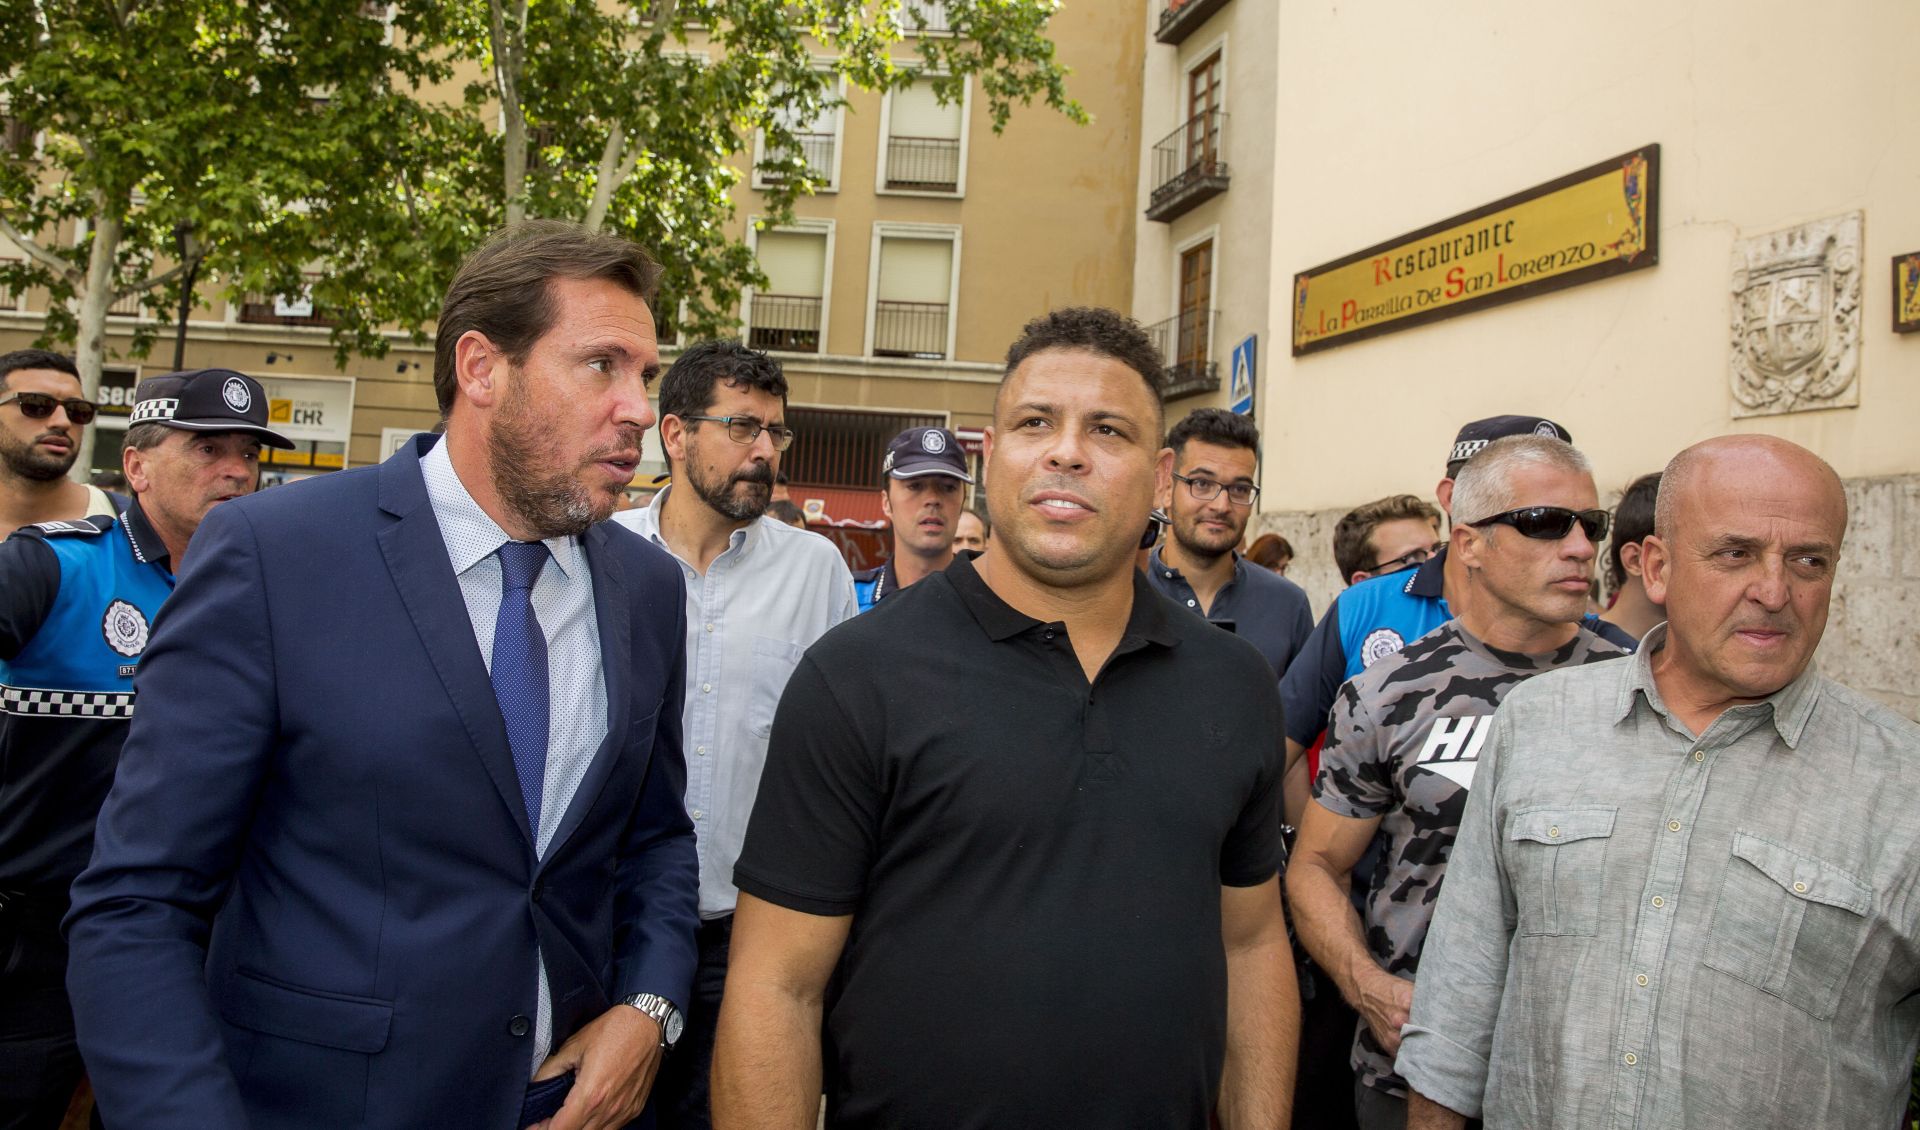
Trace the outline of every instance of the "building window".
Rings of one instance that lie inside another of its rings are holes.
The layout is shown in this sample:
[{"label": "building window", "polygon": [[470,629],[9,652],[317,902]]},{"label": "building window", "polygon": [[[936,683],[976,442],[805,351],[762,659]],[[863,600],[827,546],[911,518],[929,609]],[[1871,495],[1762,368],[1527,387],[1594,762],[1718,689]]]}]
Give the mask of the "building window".
[{"label": "building window", "polygon": [[936,414],[910,414],[789,406],[786,420],[797,436],[794,446],[782,456],[781,467],[793,484],[877,490],[880,482],[888,442],[900,432],[916,426],[945,426],[945,418]]},{"label": "building window", "polygon": [[831,257],[831,230],[776,229],[755,234],[755,254],[769,282],[765,291],[754,291],[747,299],[748,342],[755,349],[818,354],[824,351],[826,296]]},{"label": "building window", "polygon": [[951,356],[954,327],[952,318],[957,277],[959,245],[957,229],[888,230],[876,224],[874,277],[868,353],[873,356],[941,360]]},{"label": "building window", "polygon": [[1147,214],[1150,220],[1169,222],[1228,188],[1230,171],[1222,153],[1225,125],[1222,52],[1216,50],[1188,72],[1186,98],[1187,117],[1179,127],[1152,147],[1152,188]]},{"label": "building window", "polygon": [[1182,251],[1179,258],[1178,311],[1175,316],[1148,329],[1167,362],[1162,395],[1169,399],[1219,389],[1218,365],[1211,352],[1215,313],[1213,305],[1214,240],[1207,239]]},{"label": "building window", "polygon": [[[780,122],[794,133],[794,149],[777,152],[768,149],[764,131],[756,140],[755,185],[763,188],[779,182],[783,174],[778,170],[766,167],[770,162],[790,157],[802,160],[816,192],[837,192],[839,187],[839,140],[844,114],[842,105],[836,104],[823,107],[809,117],[802,116],[787,107],[775,110]],[[829,80],[824,96],[837,101],[844,96],[844,82],[836,76]]]},{"label": "building window", "polygon": [[952,30],[950,14],[945,0],[902,0],[897,17],[900,28],[905,34],[948,33]]},{"label": "building window", "polygon": [[245,324],[290,326],[330,326],[333,322],[324,308],[316,306],[311,295],[312,282],[319,277],[309,273],[307,283],[298,293],[289,295],[270,295],[256,292],[247,294],[240,304],[236,320]]},{"label": "building window", "polygon": [[[0,311],[14,311],[23,308],[24,290],[16,288],[8,282],[0,281]],[[20,258],[0,257],[0,268],[16,266],[24,261]]]},{"label": "building window", "polygon": [[967,96],[944,105],[936,98],[932,82],[922,79],[889,93],[885,111],[885,146],[879,187],[881,191],[957,195],[963,193]]}]

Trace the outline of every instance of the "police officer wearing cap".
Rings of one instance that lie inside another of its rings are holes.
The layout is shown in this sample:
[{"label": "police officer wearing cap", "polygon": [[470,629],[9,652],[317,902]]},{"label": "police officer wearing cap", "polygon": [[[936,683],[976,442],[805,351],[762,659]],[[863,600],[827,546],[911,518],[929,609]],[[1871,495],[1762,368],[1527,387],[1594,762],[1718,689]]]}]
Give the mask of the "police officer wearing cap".
[{"label": "police officer wearing cap", "polygon": [[918,427],[905,430],[890,441],[883,465],[882,509],[894,530],[894,553],[890,562],[855,575],[855,591],[861,613],[867,611],[886,596],[950,565],[954,558],[953,544],[963,504],[963,486],[974,481],[955,435],[943,427]]},{"label": "police officer wearing cap", "polygon": [[256,490],[260,446],[294,446],[267,426],[266,396],[258,381],[232,370],[212,369],[153,377],[139,384],[123,451],[124,470],[134,499],[123,514],[26,526],[0,545],[0,1128],[57,1127],[82,1071],[64,984],[66,953],[58,930],[71,883],[89,860],[97,813],[107,792],[135,703],[134,676],[156,615],[173,588],[175,574],[201,519],[217,503]]}]

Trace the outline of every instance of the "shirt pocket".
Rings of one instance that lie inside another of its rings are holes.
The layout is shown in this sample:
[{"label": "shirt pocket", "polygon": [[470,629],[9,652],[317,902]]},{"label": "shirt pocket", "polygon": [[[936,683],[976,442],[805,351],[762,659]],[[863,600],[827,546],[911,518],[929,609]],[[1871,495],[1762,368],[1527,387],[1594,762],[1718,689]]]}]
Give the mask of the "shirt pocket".
[{"label": "shirt pocket", "polygon": [[1511,815],[1507,832],[1520,935],[1534,936],[1593,936],[1597,928],[1607,846],[1613,831],[1617,808],[1610,806],[1526,808]]},{"label": "shirt pocket", "polygon": [[1739,979],[1824,1021],[1833,1018],[1844,980],[1864,939],[1874,892],[1868,884],[1841,867],[1752,834],[1737,831],[1709,931],[1706,966]]},{"label": "shirt pocket", "polygon": [[786,685],[805,650],[802,646],[783,640],[755,635],[751,642],[751,665],[748,675],[750,694],[746,707],[748,728],[751,735],[758,738],[768,738],[777,705]]}]

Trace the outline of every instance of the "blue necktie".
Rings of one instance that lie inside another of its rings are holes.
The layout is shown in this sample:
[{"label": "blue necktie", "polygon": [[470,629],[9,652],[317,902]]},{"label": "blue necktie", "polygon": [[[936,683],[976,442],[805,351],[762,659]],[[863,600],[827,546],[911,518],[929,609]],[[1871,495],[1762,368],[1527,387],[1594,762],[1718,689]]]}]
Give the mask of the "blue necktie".
[{"label": "blue necktie", "polygon": [[502,594],[493,637],[491,680],[503,719],[532,834],[538,840],[549,727],[548,666],[546,641],[532,606],[532,589],[550,555],[544,543],[508,541],[496,551],[502,567]]}]

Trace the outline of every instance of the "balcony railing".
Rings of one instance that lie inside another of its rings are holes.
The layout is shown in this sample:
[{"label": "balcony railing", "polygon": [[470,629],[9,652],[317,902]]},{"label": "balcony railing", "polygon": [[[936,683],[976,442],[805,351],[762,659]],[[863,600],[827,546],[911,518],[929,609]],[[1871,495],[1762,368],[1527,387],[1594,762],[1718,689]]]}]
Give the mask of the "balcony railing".
[{"label": "balcony railing", "polygon": [[290,326],[329,326],[334,323],[327,311],[314,303],[309,291],[298,295],[277,296],[260,293],[248,293],[243,299],[237,317],[239,322],[248,324]]},{"label": "balcony railing", "polygon": [[1207,309],[1191,309],[1146,328],[1147,332],[1166,360],[1162,384],[1162,397],[1166,400],[1218,390],[1220,386],[1218,367],[1211,350],[1215,312]]},{"label": "balcony railing", "polygon": [[878,300],[875,304],[874,337],[874,356],[928,359],[946,359],[949,310],[947,303],[910,302]]},{"label": "balcony railing", "polygon": [[886,188],[897,190],[936,192],[955,192],[958,188],[960,165],[960,143],[958,139],[892,136],[888,140],[886,175]]},{"label": "balcony railing", "polygon": [[902,31],[909,34],[920,32],[943,33],[952,31],[948,5],[942,0],[903,0],[899,8],[898,21]]},{"label": "balcony railing", "polygon": [[1152,148],[1153,186],[1146,214],[1150,220],[1168,222],[1226,190],[1229,183],[1229,170],[1222,147],[1226,115],[1220,110],[1209,110],[1193,117]]},{"label": "balcony railing", "polygon": [[1215,12],[1223,7],[1228,0],[1162,0],[1155,35],[1157,42],[1168,44],[1177,44],[1185,40]]},{"label": "balcony railing", "polygon": [[[833,176],[836,136],[831,133],[801,133],[795,135],[799,157],[805,162],[812,180],[821,184],[829,183]],[[760,175],[762,181],[770,183],[780,179],[779,171],[766,168],[763,163]],[[769,161],[786,158],[790,153],[769,150],[766,155]]]},{"label": "balcony railing", "polygon": [[749,345],[754,349],[818,354],[821,350],[821,299],[817,297],[792,296],[771,294],[755,294],[751,299],[749,311]]}]

